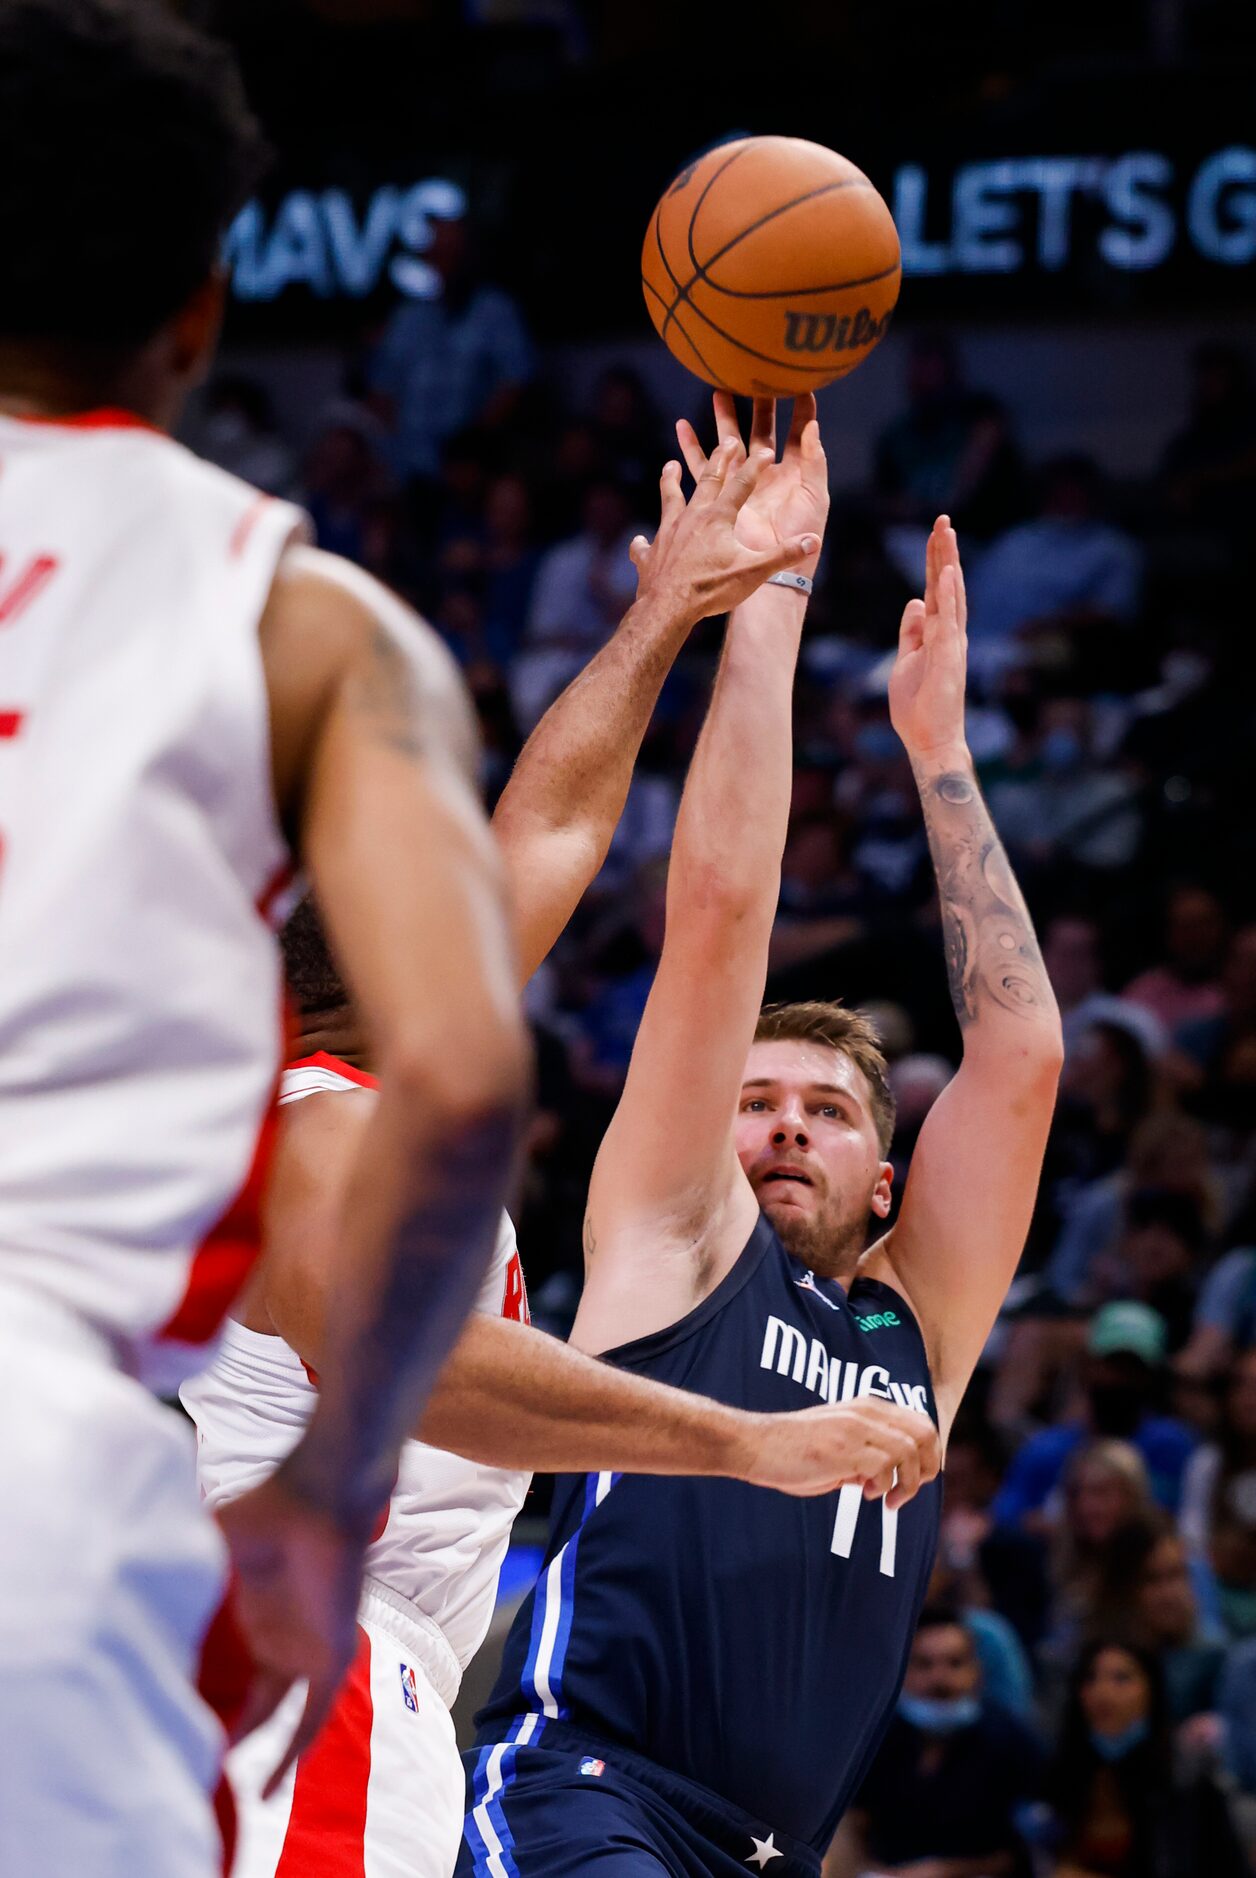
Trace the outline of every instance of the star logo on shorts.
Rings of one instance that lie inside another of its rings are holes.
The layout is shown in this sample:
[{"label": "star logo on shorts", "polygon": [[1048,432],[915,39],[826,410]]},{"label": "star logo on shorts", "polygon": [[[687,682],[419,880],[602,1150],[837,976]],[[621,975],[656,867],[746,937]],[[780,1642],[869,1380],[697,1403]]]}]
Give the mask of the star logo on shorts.
[{"label": "star logo on shorts", "polygon": [[753,1865],[761,1872],[772,1860],[782,1857],[783,1853],[774,1845],[774,1832],[770,1832],[766,1840],[761,1840],[753,1834],[751,1835],[754,1849],[744,1862],[748,1865]]}]

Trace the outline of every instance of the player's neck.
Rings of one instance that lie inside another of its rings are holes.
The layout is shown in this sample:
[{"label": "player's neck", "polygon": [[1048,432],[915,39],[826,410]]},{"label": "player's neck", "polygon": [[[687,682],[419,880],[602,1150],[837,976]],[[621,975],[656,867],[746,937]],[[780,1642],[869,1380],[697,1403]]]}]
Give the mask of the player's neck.
[{"label": "player's neck", "polygon": [[160,429],[170,429],[177,419],[181,401],[180,391],[154,368],[152,357],[146,352],[121,362],[109,353],[78,360],[56,347],[32,346],[0,338],[0,413],[11,416],[57,420],[100,409],[121,409]]},{"label": "player's neck", "polygon": [[374,1067],[372,1056],[363,1032],[350,1011],[346,1010],[311,1013],[304,1018],[294,1046],[294,1055],[299,1060],[323,1052],[347,1063],[352,1067],[371,1073]]}]

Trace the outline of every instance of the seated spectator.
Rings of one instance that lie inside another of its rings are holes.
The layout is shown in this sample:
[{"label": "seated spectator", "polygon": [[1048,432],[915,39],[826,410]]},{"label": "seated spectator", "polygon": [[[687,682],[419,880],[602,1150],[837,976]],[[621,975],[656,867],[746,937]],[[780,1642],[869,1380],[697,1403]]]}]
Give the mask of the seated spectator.
[{"label": "seated spectator", "polygon": [[941,1605],[923,1611],[914,1640],[897,1713],[845,1822],[828,1872],[850,1867],[879,1874],[930,1874],[930,1878],[1011,1878],[1030,1872],[1018,1821],[1041,1795],[1042,1750],[1027,1728],[983,1695],[980,1666],[972,1638],[955,1611]]},{"label": "seated spectator", "polygon": [[1188,1774],[1176,1765],[1162,1677],[1155,1656],[1122,1642],[1101,1639],[1086,1647],[1072,1679],[1068,1705],[1051,1774],[1052,1802],[1058,1830],[1055,1878],[1225,1878],[1248,1878],[1246,1863],[1221,1790],[1207,1773]]},{"label": "seated spectator", "polygon": [[[1036,1649],[1047,1619],[1048,1585],[1043,1547],[1031,1535],[994,1523],[991,1511],[1006,1466],[1006,1452],[994,1430],[967,1414],[953,1430],[948,1445],[944,1485],[944,1501],[935,1578],[936,1601],[960,1606],[969,1620],[979,1611],[1002,1618],[1027,1652]],[[997,1688],[989,1673],[990,1658],[978,1644],[992,1697],[1015,1711],[1017,1700],[1006,1700],[1007,1682]]]},{"label": "seated spectator", "polygon": [[1199,1449],[1188,1467],[1183,1490],[1180,1525],[1186,1542],[1208,1557],[1216,1577],[1222,1622],[1231,1638],[1256,1637],[1256,1349],[1236,1357],[1225,1390],[1222,1416],[1215,1441]]},{"label": "seated spectator", "polygon": [[1164,962],[1139,973],[1125,988],[1122,998],[1151,1012],[1170,1034],[1186,1023],[1216,1018],[1224,1007],[1221,974],[1227,939],[1226,917],[1219,899],[1206,888],[1186,885],[1175,888],[1168,901],[1160,952]]},{"label": "seated spectator", "polygon": [[1227,1766],[1244,1794],[1256,1799],[1256,1637],[1227,1651],[1219,1689],[1220,1713],[1224,1731],[1224,1750]]},{"label": "seated spectator", "polygon": [[1035,745],[1036,765],[990,783],[987,793],[991,813],[1013,858],[1038,868],[1065,861],[1088,868],[1109,869],[1127,866],[1135,857],[1143,830],[1135,786],[1120,770],[1100,761],[1094,749],[1092,708],[1081,698],[1056,698],[1042,708]]},{"label": "seated spectator", "polygon": [[292,491],[295,469],[293,452],[279,432],[269,394],[259,382],[245,375],[225,373],[215,376],[205,391],[203,423],[197,441],[201,453],[217,465],[270,494],[286,496]]},{"label": "seated spectator", "polygon": [[628,549],[637,530],[628,491],[616,481],[603,479],[592,484],[585,494],[582,532],[558,544],[545,554],[536,573],[524,647],[510,674],[512,697],[521,729],[528,734],[553,699],[609,637],[636,595],[637,576]]},{"label": "seated spectator", "polygon": [[1185,1101],[1207,1121],[1216,1120],[1246,1133],[1256,1126],[1256,926],[1248,926],[1234,936],[1228,952],[1222,980],[1224,1006],[1216,1016],[1187,1023],[1176,1035],[1177,1050],[1184,1067],[1182,1078]]},{"label": "seated spectator", "polygon": [[1148,1473],[1137,1451],[1127,1442],[1101,1439],[1075,1452],[1065,1471],[1051,1541],[1052,1604],[1050,1629],[1042,1653],[1043,1664],[1057,1676],[1061,1667],[1074,1661],[1085,1640],[1110,1627],[1128,1625],[1132,1560],[1160,1528],[1162,1518],[1152,1500]]},{"label": "seated spectator", "polygon": [[1205,1277],[1196,1307],[1191,1337],[1178,1359],[1178,1369],[1185,1374],[1207,1378],[1225,1369],[1236,1354],[1256,1347],[1256,1247],[1246,1246],[1233,1250],[1220,1259]]},{"label": "seated spectator", "polygon": [[779,971],[819,957],[856,936],[861,932],[866,890],[849,858],[847,822],[830,808],[792,819],[782,859],[780,905],[770,950],[770,972]]},{"label": "seated spectator", "polygon": [[439,289],[429,298],[404,298],[391,315],[367,366],[372,404],[389,434],[394,468],[402,481],[430,485],[438,477],[445,441],[473,425],[492,431],[501,429],[517,409],[520,393],[534,373],[532,350],[523,319],[512,296],[478,278],[460,192],[451,191],[448,214],[432,220],[432,242],[423,257]]},{"label": "seated spectator", "polygon": [[615,479],[630,487],[645,488],[655,483],[661,465],[674,448],[674,441],[666,436],[662,420],[639,372],[629,365],[611,365],[601,374],[594,389],[590,418],[596,437],[600,463]]},{"label": "seated spectator", "polygon": [[305,459],[298,498],[311,517],[318,546],[386,576],[392,532],[389,517],[390,483],[375,447],[380,435],[378,423],[364,409],[347,402],[331,407]]},{"label": "seated spectator", "polygon": [[927,860],[927,840],[922,827],[915,784],[903,747],[887,717],[878,712],[863,721],[854,737],[851,759],[842,772],[835,792],[839,806],[856,823],[850,857],[868,892],[880,899],[900,900],[909,895]]},{"label": "seated spectator", "polygon": [[580,1019],[580,1035],[573,1055],[578,1083],[590,1093],[616,1095],[621,1087],[662,948],[666,909],[667,859],[660,856],[641,867],[612,913],[600,938],[594,939],[594,969]]},{"label": "seated spectator", "polygon": [[1099,1310],[1090,1326],[1083,1377],[1084,1403],[1082,1414],[1033,1435],[1016,1454],[992,1510],[996,1524],[1041,1531],[1049,1525],[1048,1505],[1073,1454],[1097,1437],[1131,1445],[1145,1465],[1152,1495],[1161,1506],[1176,1513],[1187,1463],[1196,1445],[1194,1434],[1179,1420],[1154,1412],[1157,1398],[1165,1377],[1166,1329],[1155,1311],[1137,1302],[1114,1302]]},{"label": "seated spectator", "polygon": [[483,608],[485,649],[498,667],[507,668],[523,637],[530,610],[533,589],[542,556],[536,544],[530,492],[525,481],[517,475],[500,475],[490,483],[485,500],[483,542]]},{"label": "seated spectator", "polygon": [[1016,637],[1051,630],[1075,633],[1105,623],[1127,623],[1133,619],[1138,604],[1142,570],[1142,552],[1130,537],[1103,519],[1103,482],[1096,463],[1083,456],[1064,456],[1045,466],[1040,475],[1041,494],[1035,518],[1012,528],[995,540],[978,563],[970,583],[970,634],[980,661],[983,649],[993,650],[996,664],[1016,655]]},{"label": "seated spectator", "polygon": [[1201,1612],[1201,1596],[1216,1598],[1210,1575],[1200,1573],[1180,1535],[1166,1526],[1148,1533],[1131,1558],[1130,1630],[1145,1648],[1157,1655],[1164,1678],[1169,1721],[1176,1729],[1194,1723],[1179,1739],[1202,1750],[1214,1747],[1219,1739],[1216,1718],[1221,1672],[1225,1657],[1224,1639],[1215,1621],[1208,1621]]},{"label": "seated spectator", "polygon": [[962,534],[986,541],[1021,513],[1022,467],[1003,409],[995,397],[965,387],[956,351],[945,335],[918,336],[906,356],[908,409],[885,429],[876,445],[876,480],[882,511],[890,521],[930,527],[937,513],[949,514]]},{"label": "seated spectator", "polygon": [[1168,1349],[1171,1353],[1180,1350],[1188,1340],[1207,1237],[1197,1200],[1191,1195],[1156,1186],[1135,1188],[1126,1199],[1121,1236],[1098,1260],[1093,1273],[1095,1301],[1130,1299],[1150,1306],[1165,1322]]},{"label": "seated spectator", "polygon": [[1134,1193],[1151,1189],[1184,1197],[1194,1207],[1197,1218],[1206,1228],[1216,1229],[1220,1216],[1220,1196],[1210,1158],[1207,1134],[1196,1121],[1172,1109],[1147,1116],[1133,1133],[1125,1165],[1106,1177],[1077,1186],[1061,1203],[1061,1228],[1044,1274],[1052,1295],[1073,1305],[1086,1306],[1100,1301],[1100,1262],[1112,1253],[1126,1229],[1130,1200]]},{"label": "seated spectator", "polygon": [[1065,1064],[1052,1138],[1044,1170],[1044,1188],[1049,1192],[1055,1182],[1086,1183],[1117,1171],[1129,1157],[1135,1132],[1154,1108],[1159,1093],[1155,1065],[1138,1032],[1128,1024],[1105,1018],[1093,1022],[1077,1040]]}]

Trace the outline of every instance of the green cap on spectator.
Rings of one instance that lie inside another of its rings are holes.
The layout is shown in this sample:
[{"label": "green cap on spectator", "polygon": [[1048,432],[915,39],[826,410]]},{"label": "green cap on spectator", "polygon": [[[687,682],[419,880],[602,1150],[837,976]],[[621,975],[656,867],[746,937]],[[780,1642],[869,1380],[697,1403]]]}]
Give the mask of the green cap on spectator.
[{"label": "green cap on spectator", "polygon": [[1098,1356],[1121,1354],[1133,1355],[1152,1367],[1158,1367],[1165,1361],[1167,1346],[1167,1327],[1161,1315],[1149,1306],[1135,1301],[1117,1301],[1104,1306],[1095,1314],[1090,1326],[1087,1346],[1091,1354]]}]

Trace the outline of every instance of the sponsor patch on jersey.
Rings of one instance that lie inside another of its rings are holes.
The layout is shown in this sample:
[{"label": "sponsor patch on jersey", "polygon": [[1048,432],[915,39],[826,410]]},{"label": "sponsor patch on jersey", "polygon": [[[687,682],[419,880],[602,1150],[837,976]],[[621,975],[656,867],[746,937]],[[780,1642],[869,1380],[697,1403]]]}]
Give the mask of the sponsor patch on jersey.
[{"label": "sponsor patch on jersey", "polygon": [[867,1333],[881,1328],[898,1326],[902,1321],[896,1311],[888,1310],[883,1312],[861,1316],[856,1315],[854,1321],[861,1332]]},{"label": "sponsor patch on jersey", "polygon": [[400,1666],[401,1687],[403,1699],[407,1708],[416,1715],[419,1711],[419,1707],[416,1680],[413,1669],[402,1662]]},{"label": "sponsor patch on jersey", "polygon": [[581,1760],[579,1767],[579,1775],[589,1777],[599,1777],[605,1772],[605,1763],[601,1759],[587,1758]]}]

